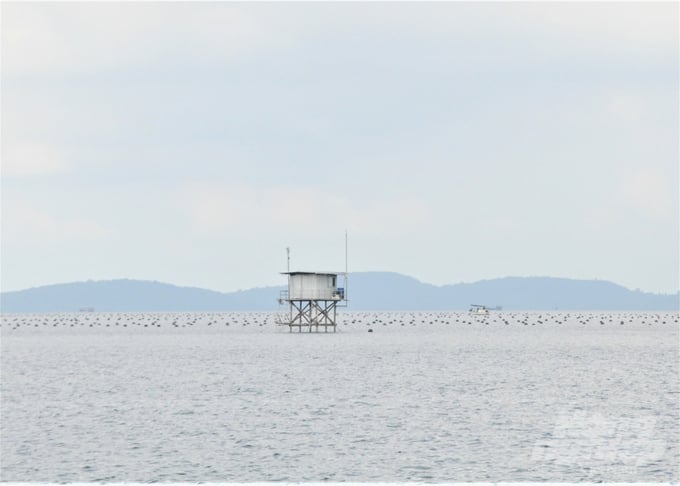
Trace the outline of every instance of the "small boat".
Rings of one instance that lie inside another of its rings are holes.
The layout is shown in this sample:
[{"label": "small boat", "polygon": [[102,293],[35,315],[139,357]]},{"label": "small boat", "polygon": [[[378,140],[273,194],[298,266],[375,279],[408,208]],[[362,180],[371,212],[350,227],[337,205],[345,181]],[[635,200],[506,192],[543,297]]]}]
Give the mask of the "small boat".
[{"label": "small boat", "polygon": [[488,315],[490,312],[488,308],[486,306],[482,305],[472,304],[469,313],[475,315],[482,315],[480,316]]}]

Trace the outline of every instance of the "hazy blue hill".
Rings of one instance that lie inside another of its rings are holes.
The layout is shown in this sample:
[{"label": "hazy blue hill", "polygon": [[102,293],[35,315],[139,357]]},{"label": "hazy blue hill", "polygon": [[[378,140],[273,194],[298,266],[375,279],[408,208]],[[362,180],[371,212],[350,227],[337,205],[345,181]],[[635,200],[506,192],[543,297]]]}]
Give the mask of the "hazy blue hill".
[{"label": "hazy blue hill", "polygon": [[[406,310],[423,309],[434,310],[444,308],[450,308],[442,300],[446,295],[442,287],[420,282],[414,278],[397,273],[387,272],[367,272],[350,274],[349,283],[349,296],[352,310]],[[464,305],[470,305],[469,301]]]},{"label": "hazy blue hill", "polygon": [[394,273],[368,272],[351,275],[349,284],[352,309],[399,310],[435,310],[468,309],[471,304],[483,304],[491,307],[502,306],[504,310],[552,310],[556,309],[603,310],[677,310],[680,306],[680,294],[662,295],[632,291],[611,282],[598,280],[579,280],[545,277],[511,277],[450,285],[440,287],[422,283],[413,278]]},{"label": "hazy blue hill", "polygon": [[509,277],[505,278],[480,281],[475,283],[446,286],[447,291],[459,306],[466,301],[494,306],[499,305],[508,310],[527,309],[545,310],[556,309],[605,310],[671,310],[679,308],[679,295],[659,295],[629,290],[612,282],[596,280],[578,280],[544,277],[535,277],[527,278]]},{"label": "hazy blue hill", "polygon": [[[680,294],[660,295],[629,290],[611,282],[595,280],[578,280],[544,277],[512,277],[442,286],[434,286],[400,274],[387,272],[351,273],[348,287],[351,310],[467,310],[471,304],[500,305],[506,310],[677,310],[680,306]],[[0,294],[0,303],[2,312],[73,312],[90,306],[99,311],[211,311],[276,310],[280,287],[257,288],[231,293],[223,293],[199,288],[183,287],[152,281],[126,280],[80,282],[52,285]]]},{"label": "hazy blue hill", "polygon": [[[13,292],[3,292],[1,298],[2,312],[73,312],[82,308],[91,307],[98,311],[185,311],[256,310],[264,308],[271,308],[278,293],[275,289],[255,289],[227,294],[199,288],[183,287],[152,281],[124,280],[92,281],[51,285]],[[269,307],[262,307],[266,301]]]}]

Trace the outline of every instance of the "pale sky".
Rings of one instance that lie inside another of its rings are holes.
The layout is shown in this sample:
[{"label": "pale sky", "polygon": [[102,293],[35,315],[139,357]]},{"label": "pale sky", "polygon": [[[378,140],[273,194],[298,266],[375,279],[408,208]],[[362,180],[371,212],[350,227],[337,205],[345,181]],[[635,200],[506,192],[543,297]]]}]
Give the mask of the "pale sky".
[{"label": "pale sky", "polygon": [[349,271],[396,271],[436,285],[508,276],[547,276],[607,280],[654,293],[679,290],[678,3],[20,3],[2,2],[2,237],[1,284],[4,291],[62,282],[123,278],[145,279],[225,291],[284,283],[285,247],[291,246],[292,270],[344,270],[344,230],[349,230]]}]

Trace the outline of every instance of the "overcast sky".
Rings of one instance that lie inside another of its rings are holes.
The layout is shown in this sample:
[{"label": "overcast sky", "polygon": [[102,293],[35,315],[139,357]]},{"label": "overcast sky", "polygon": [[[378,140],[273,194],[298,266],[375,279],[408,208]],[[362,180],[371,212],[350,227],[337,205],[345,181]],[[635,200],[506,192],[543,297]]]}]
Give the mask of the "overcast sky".
[{"label": "overcast sky", "polygon": [[436,285],[508,276],[548,276],[607,280],[651,292],[673,292],[679,289],[678,56],[678,2],[652,3],[14,3],[2,2],[2,291],[87,279],[136,278],[228,291],[284,283],[285,247],[291,246],[292,270],[343,270],[345,227],[349,232],[349,271],[396,271]]}]

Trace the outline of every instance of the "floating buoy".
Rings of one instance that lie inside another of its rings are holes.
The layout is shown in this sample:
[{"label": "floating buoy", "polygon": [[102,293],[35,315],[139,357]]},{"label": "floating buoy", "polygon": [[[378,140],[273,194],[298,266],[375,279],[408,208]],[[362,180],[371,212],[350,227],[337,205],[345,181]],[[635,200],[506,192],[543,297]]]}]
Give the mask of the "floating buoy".
[{"label": "floating buoy", "polygon": [[373,329],[368,329],[368,332],[371,333],[373,332]]}]

